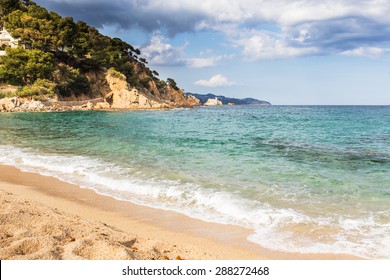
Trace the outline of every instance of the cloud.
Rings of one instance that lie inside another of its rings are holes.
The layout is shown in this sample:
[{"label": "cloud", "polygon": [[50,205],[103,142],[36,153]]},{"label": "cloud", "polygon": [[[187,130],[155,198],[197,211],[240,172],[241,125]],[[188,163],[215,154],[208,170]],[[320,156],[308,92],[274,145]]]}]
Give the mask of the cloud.
[{"label": "cloud", "polygon": [[209,57],[191,58],[187,60],[187,66],[191,67],[192,68],[200,68],[211,67],[217,65],[218,61],[219,61],[223,58],[220,56],[211,56],[213,57]]},{"label": "cloud", "polygon": [[[282,58],[306,55],[348,53],[360,48],[387,48],[390,43],[390,0],[322,0],[233,0],[225,1],[205,0],[201,1],[185,0],[116,0],[112,1],[94,0],[35,0],[49,9],[58,11],[63,15],[71,15],[79,20],[83,20],[99,28],[108,25],[118,26],[123,29],[130,29],[135,28],[152,33],[158,30],[170,37],[183,33],[208,31],[222,33],[227,41],[239,47],[242,51],[245,58],[262,59]],[[185,65],[212,65],[216,62],[211,57],[188,60]],[[276,34],[268,34],[269,30]]]},{"label": "cloud", "polygon": [[291,44],[295,46],[303,46],[307,47],[314,46],[319,47],[327,52],[351,50],[369,44],[374,45],[382,44],[390,42],[390,24],[381,23],[374,20],[363,17],[347,17],[336,19],[306,23],[286,28],[285,31]]},{"label": "cloud", "polygon": [[175,48],[170,44],[166,42],[166,40],[161,33],[155,32],[152,37],[149,43],[141,48],[142,55],[147,59],[149,63],[153,65],[164,66],[183,66],[187,63],[184,57],[183,48]]},{"label": "cloud", "polygon": [[289,45],[288,41],[284,38],[278,38],[277,36],[268,34],[264,32],[255,32],[257,33],[250,32],[253,34],[247,34],[241,35],[241,38],[234,40],[235,44],[243,48],[243,54],[245,59],[250,61],[254,60],[269,59],[278,59],[290,57],[302,56],[317,53],[320,51],[314,47],[296,47]]},{"label": "cloud", "polygon": [[385,52],[389,52],[390,50],[388,49],[379,48],[375,47],[360,47],[352,50],[348,50],[340,53],[340,54],[350,56],[366,57],[375,58],[382,56]]},{"label": "cloud", "polygon": [[184,51],[187,45],[187,43],[180,47],[175,47],[168,43],[168,38],[166,38],[159,32],[154,32],[151,39],[147,44],[140,48],[142,54],[148,61],[151,65],[164,66],[186,66],[192,68],[202,68],[215,66],[222,57],[220,56],[199,57],[191,58],[187,57]]},{"label": "cloud", "polygon": [[178,2],[179,1],[145,0],[116,0],[112,1],[98,0],[37,0],[36,2],[51,10],[57,11],[63,15],[72,16],[78,20],[82,20],[100,29],[105,25],[113,25],[118,26],[123,29],[138,28],[148,32],[152,32],[164,29],[171,36],[184,32],[194,31],[197,24],[207,18],[206,13],[200,9],[197,9],[197,4],[190,1]]},{"label": "cloud", "polygon": [[200,80],[194,83],[197,85],[208,87],[217,87],[234,85],[235,83],[230,81],[224,76],[220,74],[218,74],[213,76],[208,80]]}]

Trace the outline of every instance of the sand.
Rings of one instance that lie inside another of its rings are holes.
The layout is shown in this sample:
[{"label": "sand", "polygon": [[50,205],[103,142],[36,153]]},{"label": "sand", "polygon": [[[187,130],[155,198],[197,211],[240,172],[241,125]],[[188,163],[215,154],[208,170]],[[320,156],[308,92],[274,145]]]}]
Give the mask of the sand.
[{"label": "sand", "polygon": [[101,260],[137,259],[142,260],[194,259],[198,260],[219,259],[355,259],[355,256],[330,254],[302,254],[279,252],[264,248],[246,240],[251,231],[243,228],[200,221],[177,213],[138,205],[97,194],[93,191],[62,182],[54,178],[21,171],[13,167],[0,166],[0,259],[28,259],[63,259],[72,260],[76,259]]}]

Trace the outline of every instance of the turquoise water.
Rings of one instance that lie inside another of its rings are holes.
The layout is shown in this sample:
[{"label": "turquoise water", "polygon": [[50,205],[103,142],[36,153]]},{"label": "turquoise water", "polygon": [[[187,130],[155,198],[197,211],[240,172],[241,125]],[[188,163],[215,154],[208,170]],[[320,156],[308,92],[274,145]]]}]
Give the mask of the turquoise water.
[{"label": "turquoise water", "polygon": [[173,210],[204,220],[243,226],[255,230],[248,239],[269,248],[294,252],[320,252],[347,253],[370,258],[390,258],[390,106],[364,106],[268,106],[201,108],[189,110],[116,112],[16,113],[0,115],[0,163],[16,166],[22,169],[56,177],[116,198],[154,207]]}]

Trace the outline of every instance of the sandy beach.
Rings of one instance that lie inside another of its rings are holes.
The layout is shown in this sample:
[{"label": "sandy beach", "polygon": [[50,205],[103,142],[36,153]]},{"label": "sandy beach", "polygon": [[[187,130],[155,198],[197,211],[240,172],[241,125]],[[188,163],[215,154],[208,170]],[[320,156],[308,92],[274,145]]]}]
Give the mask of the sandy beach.
[{"label": "sandy beach", "polygon": [[305,259],[353,259],[357,257],[346,255],[318,254],[294,254],[268,250],[246,240],[251,230],[238,227],[204,222],[170,211],[155,209],[117,200],[52,178],[33,173],[23,172],[13,167],[0,166],[0,259],[141,259],[145,260],[158,259]]}]

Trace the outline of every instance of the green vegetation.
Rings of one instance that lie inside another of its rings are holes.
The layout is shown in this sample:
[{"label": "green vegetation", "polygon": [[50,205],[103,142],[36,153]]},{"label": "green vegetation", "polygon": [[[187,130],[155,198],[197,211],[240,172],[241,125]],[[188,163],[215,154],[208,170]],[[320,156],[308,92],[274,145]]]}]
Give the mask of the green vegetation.
[{"label": "green vegetation", "polygon": [[[81,21],[76,22],[70,17],[61,17],[57,13],[48,11],[29,0],[20,1],[14,0],[0,0],[0,28],[3,24],[9,33],[15,38],[19,40],[19,48],[6,48],[6,56],[0,58],[0,82],[25,87],[21,92],[32,92],[36,93],[37,82],[41,83],[42,79],[52,82],[56,85],[54,90],[49,89],[61,97],[66,97],[82,95],[90,95],[94,84],[89,78],[91,72],[101,72],[111,68],[126,77],[127,82],[136,87],[149,88],[152,80],[161,91],[166,83],[157,79],[158,73],[149,69],[146,65],[148,61],[139,57],[142,52],[118,38],[110,38],[101,34],[94,28]],[[172,79],[168,83],[174,88],[178,88]],[[43,95],[48,95],[43,90]]]},{"label": "green vegetation", "polygon": [[12,97],[16,95],[12,92],[2,91],[0,88],[0,99],[10,97]]},{"label": "green vegetation", "polygon": [[56,88],[59,94],[64,97],[76,96],[82,94],[88,94],[90,90],[90,84],[86,76],[81,74],[79,69],[73,68],[63,63],[59,63],[56,68],[56,69],[53,73],[53,79],[56,84]]},{"label": "green vegetation", "polygon": [[169,78],[168,77],[167,82],[173,89],[178,90],[179,90],[179,89],[176,82],[173,80],[175,79]]},{"label": "green vegetation", "polygon": [[31,85],[25,86],[15,94],[19,97],[28,97],[33,98],[37,100],[44,100],[55,95],[56,84],[48,80],[44,79],[37,79],[35,83]]},{"label": "green vegetation", "polygon": [[3,16],[8,14],[14,10],[20,8],[20,1],[16,0],[0,0],[0,17],[4,17]]},{"label": "green vegetation", "polygon": [[116,69],[112,67],[108,70],[108,74],[109,74],[114,77],[121,79],[124,79],[125,78],[123,74],[116,70],[114,70]]},{"label": "green vegetation", "polygon": [[6,82],[16,85],[32,85],[36,80],[41,78],[50,79],[54,68],[54,56],[50,53],[44,52],[38,49],[26,50],[20,47],[16,48],[7,48],[6,52],[6,56],[2,57],[2,65],[0,68],[0,77]]}]

